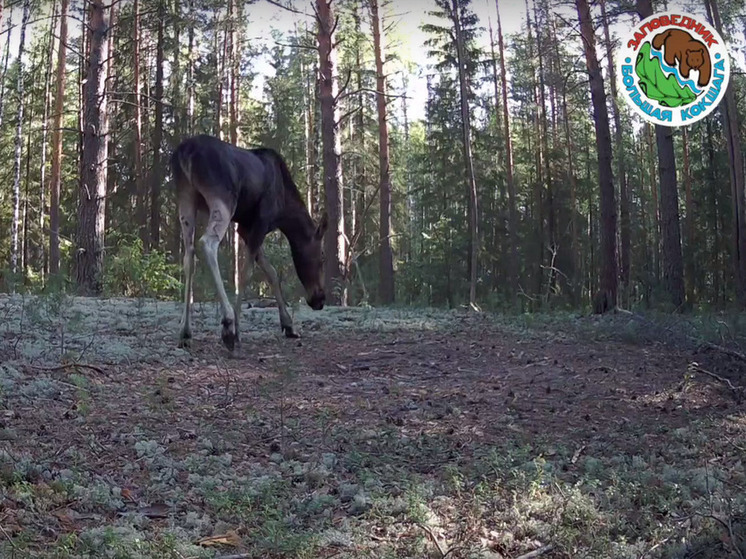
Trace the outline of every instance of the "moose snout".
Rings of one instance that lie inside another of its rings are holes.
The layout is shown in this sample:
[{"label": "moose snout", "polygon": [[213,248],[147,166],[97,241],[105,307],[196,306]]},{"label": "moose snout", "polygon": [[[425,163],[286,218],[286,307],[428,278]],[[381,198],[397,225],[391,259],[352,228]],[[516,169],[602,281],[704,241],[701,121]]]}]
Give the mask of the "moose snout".
[{"label": "moose snout", "polygon": [[322,291],[317,291],[309,298],[307,300],[308,305],[314,310],[322,310],[324,306],[325,300],[325,293]]}]

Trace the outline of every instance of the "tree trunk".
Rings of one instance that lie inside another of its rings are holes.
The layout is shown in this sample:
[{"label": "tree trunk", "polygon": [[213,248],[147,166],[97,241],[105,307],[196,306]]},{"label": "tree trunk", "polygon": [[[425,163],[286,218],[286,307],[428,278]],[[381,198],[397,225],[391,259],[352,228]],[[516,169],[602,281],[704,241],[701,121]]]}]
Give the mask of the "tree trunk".
[{"label": "tree trunk", "polygon": [[470,273],[469,282],[469,303],[471,307],[476,307],[476,293],[479,244],[477,187],[474,170],[471,143],[471,134],[470,111],[468,103],[468,89],[467,78],[465,70],[466,60],[465,46],[461,26],[461,16],[459,12],[458,0],[452,0],[451,9],[451,16],[453,20],[459,70],[459,82],[463,152],[469,200],[469,220],[470,244],[469,269]]},{"label": "tree trunk", "polygon": [[[229,126],[230,142],[234,145],[238,145],[239,139],[239,88],[240,52],[238,40],[237,22],[241,20],[236,4],[238,0],[229,0],[230,48],[230,91]],[[233,252],[233,272],[234,294],[235,300],[239,301],[239,295],[243,287],[241,281],[240,272],[245,253],[240,247],[242,243],[237,230],[237,224],[233,223],[230,229]],[[240,309],[236,309],[236,313],[240,313]]]},{"label": "tree trunk", "polygon": [[371,16],[372,20],[376,71],[376,98],[379,134],[380,204],[380,248],[379,271],[380,276],[379,295],[382,304],[390,304],[394,302],[395,296],[393,260],[393,253],[391,243],[391,179],[389,153],[389,143],[386,100],[387,87],[383,64],[384,58],[384,52],[382,32],[382,23],[383,19],[379,14],[378,0],[370,0]]},{"label": "tree trunk", "polygon": [[195,24],[194,17],[195,15],[194,0],[189,0],[189,8],[190,22],[188,32],[188,43],[187,94],[188,98],[187,107],[187,132],[190,137],[194,134],[194,113],[195,95],[194,72],[194,30]]},{"label": "tree trunk", "polygon": [[[658,150],[660,185],[660,210],[664,265],[664,281],[670,301],[677,310],[682,310],[682,306],[685,300],[685,293],[678,202],[678,196],[672,128],[656,125],[656,139]],[[637,0],[637,11],[641,19],[645,19],[653,14],[651,0]]]},{"label": "tree trunk", "polygon": [[611,163],[612,159],[612,148],[609,121],[605,97],[603,78],[597,57],[593,22],[587,0],[575,0],[581,29],[581,34],[589,77],[597,144],[600,190],[601,267],[600,282],[600,291],[594,298],[594,311],[600,313],[614,309],[617,303],[616,219],[615,195]]},{"label": "tree trunk", "polygon": [[67,19],[69,0],[61,0],[60,21],[56,75],[56,84],[53,119],[52,135],[52,154],[50,192],[50,234],[49,267],[50,276],[59,274],[60,262],[59,229],[60,223],[59,218],[61,183],[62,141],[62,119],[64,108],[67,47],[67,38],[68,34]]},{"label": "tree trunk", "polygon": [[17,59],[19,63],[19,67],[17,80],[18,110],[15,140],[15,167],[13,192],[14,196],[13,217],[11,232],[11,266],[13,274],[18,273],[19,242],[19,232],[21,204],[21,198],[22,148],[23,122],[25,100],[24,83],[24,70],[23,57],[25,50],[26,31],[30,13],[30,0],[24,0]]},{"label": "tree trunk", "polygon": [[[741,306],[746,306],[746,180],[744,175],[743,156],[741,147],[739,115],[735,95],[735,83],[731,79],[725,95],[725,102],[720,105],[728,151],[733,212],[733,260],[736,283],[737,295]],[[723,34],[722,25],[717,0],[704,0],[711,20],[719,33]]]},{"label": "tree trunk", "polygon": [[164,4],[165,0],[159,0],[158,7],[158,23],[156,45],[156,69],[154,95],[154,102],[155,108],[154,113],[153,142],[153,159],[150,186],[151,190],[150,211],[150,236],[149,243],[150,249],[158,249],[160,242],[161,212],[161,183],[164,177],[162,155],[163,121],[163,80],[164,72],[163,68],[164,62]]},{"label": "tree trunk", "polygon": [[318,20],[318,38],[320,70],[319,94],[321,109],[321,124],[323,151],[322,159],[324,176],[325,210],[328,216],[329,226],[325,239],[325,251],[326,255],[325,278],[327,297],[331,304],[346,306],[347,302],[346,272],[346,244],[344,236],[344,203],[341,162],[340,158],[341,144],[338,127],[339,121],[337,98],[338,94],[337,78],[335,74],[336,58],[335,31],[337,22],[332,7],[333,0],[316,0],[316,8]]},{"label": "tree trunk", "polygon": [[51,85],[52,81],[52,62],[54,47],[54,34],[56,23],[56,17],[57,4],[55,0],[52,7],[52,18],[50,22],[48,50],[47,51],[44,94],[43,123],[40,170],[40,205],[38,212],[40,231],[40,241],[37,245],[37,253],[36,257],[39,263],[40,274],[43,280],[47,269],[43,239],[46,233],[47,205],[47,198],[46,193],[47,189],[46,178],[48,142]]},{"label": "tree trunk", "polygon": [[89,39],[90,49],[87,78],[84,88],[84,118],[82,172],[78,208],[77,245],[75,252],[76,272],[76,281],[81,295],[96,295],[101,293],[105,234],[104,226],[108,147],[106,139],[107,132],[104,128],[106,120],[104,116],[107,109],[107,101],[105,93],[105,66],[108,55],[108,43],[106,39],[109,28],[105,19],[103,0],[90,0]]},{"label": "tree trunk", "polygon": [[0,126],[2,126],[4,113],[4,102],[6,90],[5,83],[5,79],[7,75],[7,71],[8,67],[10,50],[10,40],[12,25],[12,13],[11,11],[6,19],[6,29],[4,33],[6,37],[2,67],[2,74],[0,74]]},{"label": "tree trunk", "polygon": [[607,68],[610,85],[617,152],[617,178],[620,190],[620,248],[619,275],[621,286],[621,302],[624,307],[629,307],[629,294],[631,273],[630,268],[631,233],[630,226],[630,204],[628,190],[628,181],[624,143],[624,132],[621,120],[617,88],[616,69],[613,58],[613,46],[611,41],[606,4],[606,0],[601,0],[600,3],[608,65]]},{"label": "tree trunk", "polygon": [[500,60],[500,72],[502,103],[505,150],[505,168],[508,193],[509,219],[508,243],[510,247],[508,258],[508,289],[513,290],[519,281],[518,267],[518,256],[517,252],[518,242],[517,230],[518,226],[518,218],[514,172],[513,152],[510,128],[510,115],[507,97],[508,83],[506,74],[505,53],[498,0],[496,0],[498,45]]},{"label": "tree trunk", "polygon": [[133,45],[134,53],[133,68],[134,96],[133,100],[134,110],[134,176],[136,195],[136,224],[144,250],[148,248],[147,207],[147,187],[144,174],[143,163],[143,123],[141,89],[142,88],[140,42],[140,7],[139,0],[134,0],[133,9],[134,18],[133,25]]},{"label": "tree trunk", "polygon": [[573,305],[579,304],[579,264],[580,260],[579,253],[580,249],[578,241],[577,206],[577,180],[575,174],[573,162],[574,145],[571,132],[567,102],[567,89],[563,84],[562,95],[562,112],[565,130],[565,136],[567,155],[567,175],[569,180],[571,192],[570,209],[571,214],[570,218],[571,240],[571,270],[569,279],[570,287],[570,294]]},{"label": "tree trunk", "polygon": [[685,261],[686,275],[685,273],[687,298],[690,304],[694,304],[695,300],[695,288],[696,274],[695,261],[694,212],[690,169],[689,148],[688,134],[686,127],[682,127],[683,172],[683,179],[685,187],[685,206],[686,216],[684,221],[686,241]]}]

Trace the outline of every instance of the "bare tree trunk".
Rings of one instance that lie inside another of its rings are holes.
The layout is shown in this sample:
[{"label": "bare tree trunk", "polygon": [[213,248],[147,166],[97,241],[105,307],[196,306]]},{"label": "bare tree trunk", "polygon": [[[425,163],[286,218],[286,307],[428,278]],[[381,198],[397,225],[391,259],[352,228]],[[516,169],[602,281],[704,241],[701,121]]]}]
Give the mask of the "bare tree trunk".
[{"label": "bare tree trunk", "polygon": [[[241,20],[236,4],[237,0],[229,0],[230,56],[230,89],[229,124],[230,142],[234,145],[238,145],[239,139],[239,84],[240,52],[238,41],[237,22]],[[230,230],[233,253],[233,277],[235,301],[240,302],[239,294],[243,288],[240,273],[242,262],[245,257],[244,251],[240,249],[242,242],[237,230],[237,224],[233,223]],[[236,308],[236,312],[240,317],[240,308]]]},{"label": "bare tree trunk", "polygon": [[469,269],[470,273],[469,284],[469,303],[472,307],[476,306],[476,292],[479,244],[477,188],[473,164],[471,145],[471,134],[470,111],[468,103],[468,89],[467,78],[465,70],[466,60],[465,46],[461,26],[461,18],[458,5],[458,0],[452,0],[451,9],[451,15],[454,26],[459,72],[459,77],[463,152],[469,199],[469,220],[470,244]]},{"label": "bare tree trunk", "polygon": [[148,248],[147,203],[147,187],[144,174],[143,163],[143,117],[141,92],[142,90],[140,40],[140,7],[139,0],[134,0],[133,11],[134,16],[133,27],[133,44],[134,54],[133,67],[134,97],[133,101],[134,107],[134,166],[136,198],[136,218],[139,235],[144,249]]},{"label": "bare tree trunk", "polygon": [[599,314],[615,308],[617,303],[616,219],[616,211],[615,196],[611,163],[612,157],[612,148],[608,113],[606,105],[603,78],[596,53],[596,49],[593,22],[587,0],[575,0],[581,29],[581,34],[589,76],[597,144],[600,190],[601,236],[601,261],[600,292],[594,298],[594,310]]},{"label": "bare tree trunk", "polygon": [[505,168],[508,193],[509,227],[509,235],[508,242],[510,247],[508,261],[508,289],[514,289],[518,282],[518,256],[517,252],[518,242],[517,230],[518,226],[518,218],[515,183],[514,178],[514,167],[512,143],[510,127],[510,114],[507,99],[508,82],[507,82],[504,44],[498,0],[496,0],[498,44],[500,59],[500,72],[502,103],[505,150]]},{"label": "bare tree trunk", "polygon": [[[720,105],[728,150],[733,212],[733,259],[736,282],[737,295],[741,306],[746,306],[746,180],[744,174],[743,156],[741,146],[739,117],[734,88],[735,84],[731,81],[725,95],[725,102]],[[722,35],[722,25],[717,0],[704,0],[711,20],[718,31]]]},{"label": "bare tree trunk", "polygon": [[0,74],[0,126],[2,126],[4,113],[4,102],[6,90],[5,83],[5,77],[7,76],[7,72],[9,60],[10,48],[10,41],[12,25],[12,12],[10,12],[6,20],[6,28],[5,33],[6,39],[3,58],[2,69],[2,74]]},{"label": "bare tree trunk", "polygon": [[79,194],[77,236],[77,246],[75,251],[76,277],[79,292],[84,295],[101,294],[105,235],[104,225],[108,151],[105,113],[107,109],[107,101],[105,93],[105,66],[108,55],[108,43],[106,39],[109,28],[104,15],[104,0],[91,0],[89,21],[90,49],[87,79],[84,89],[84,125],[83,136],[82,186]]},{"label": "bare tree trunk", "polygon": [[336,48],[334,40],[337,21],[332,8],[333,0],[316,0],[316,8],[318,20],[318,39],[320,70],[320,84],[321,124],[323,151],[322,159],[324,176],[325,208],[330,225],[325,237],[326,249],[326,260],[325,279],[327,296],[332,304],[347,306],[346,270],[346,244],[344,236],[344,202],[341,163],[340,157],[341,145],[338,127],[339,121],[337,100],[338,96],[337,78],[335,74],[336,58]]},{"label": "bare tree trunk", "polygon": [[18,108],[17,122],[15,140],[15,167],[13,191],[14,195],[13,216],[11,231],[11,266],[13,274],[18,273],[19,242],[19,233],[21,202],[21,193],[20,188],[22,168],[22,142],[25,99],[24,85],[24,69],[23,58],[25,50],[26,31],[30,13],[30,0],[24,0],[22,21],[19,40],[18,53],[19,68],[17,80]]},{"label": "bare tree trunk", "polygon": [[379,134],[380,204],[380,249],[379,272],[380,276],[379,295],[382,304],[390,304],[394,302],[395,296],[393,260],[393,253],[391,243],[391,181],[389,151],[389,142],[386,101],[387,86],[384,71],[384,52],[382,32],[382,23],[383,19],[379,14],[378,0],[370,0],[371,16],[372,20],[376,71],[376,98]]},{"label": "bare tree trunk", "polygon": [[194,31],[195,23],[194,19],[195,15],[194,0],[189,0],[189,10],[190,20],[188,28],[188,47],[187,90],[188,101],[187,104],[187,118],[188,116],[187,132],[190,137],[194,134],[194,116],[195,94],[194,71]]},{"label": "bare tree trunk", "polygon": [[[672,128],[656,125],[656,139],[658,150],[660,185],[660,209],[664,264],[664,282],[671,302],[677,310],[681,310],[685,299],[683,264],[678,206],[678,196]],[[641,19],[647,18],[653,14],[651,0],[637,0],[637,11]]]},{"label": "bare tree trunk", "polygon": [[54,105],[52,137],[52,155],[50,189],[50,232],[49,269],[50,275],[58,275],[60,266],[59,221],[61,178],[62,146],[62,117],[64,109],[67,47],[67,40],[68,34],[67,19],[69,0],[61,0],[59,37],[56,76],[56,85]]},{"label": "bare tree trunk", "polygon": [[40,241],[37,245],[37,259],[39,263],[40,274],[43,280],[47,270],[43,238],[46,232],[47,204],[46,192],[47,188],[46,180],[48,139],[50,104],[50,96],[52,77],[52,61],[54,50],[54,32],[56,24],[55,18],[57,9],[57,2],[54,0],[52,7],[52,19],[50,20],[49,41],[47,48],[47,58],[45,64],[45,78],[43,120],[40,171],[40,204],[38,212],[40,231]]},{"label": "bare tree trunk", "polygon": [[149,243],[150,249],[158,249],[160,242],[161,212],[161,183],[164,177],[162,157],[163,117],[163,112],[164,40],[164,0],[158,0],[158,23],[156,45],[156,70],[154,94],[154,102],[155,108],[154,112],[153,143],[153,159],[150,186],[151,190],[150,211],[150,236]]},{"label": "bare tree trunk", "polygon": [[696,277],[694,253],[695,249],[694,232],[694,213],[690,167],[688,134],[686,127],[682,127],[683,171],[683,179],[685,187],[685,205],[686,217],[684,222],[686,241],[686,249],[685,256],[687,299],[691,305],[695,303],[695,285]]},{"label": "bare tree trunk", "polygon": [[567,172],[570,184],[571,190],[570,210],[571,214],[570,220],[571,238],[571,257],[572,267],[569,280],[570,282],[570,293],[573,304],[579,303],[579,267],[580,257],[578,256],[580,248],[578,241],[577,206],[577,180],[575,174],[573,163],[573,158],[574,146],[570,127],[569,116],[567,105],[567,88],[563,85],[562,96],[562,107],[565,130],[565,136],[567,155]]},{"label": "bare tree trunk", "polygon": [[600,3],[608,65],[607,67],[612,99],[612,105],[615,133],[615,139],[617,150],[617,178],[620,189],[620,249],[619,272],[621,287],[621,302],[624,307],[629,306],[630,273],[630,261],[631,239],[628,182],[624,144],[624,133],[621,120],[617,88],[617,82],[615,65],[613,59],[613,46],[611,41],[606,4],[606,0],[601,0]]}]

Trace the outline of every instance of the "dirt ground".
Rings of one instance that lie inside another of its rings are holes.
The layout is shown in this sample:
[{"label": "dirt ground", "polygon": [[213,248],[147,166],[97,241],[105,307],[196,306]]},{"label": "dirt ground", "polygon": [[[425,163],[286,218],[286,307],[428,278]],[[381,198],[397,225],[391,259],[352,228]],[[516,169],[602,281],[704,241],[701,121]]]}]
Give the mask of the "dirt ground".
[{"label": "dirt ground", "polygon": [[746,420],[744,416],[744,361],[716,350],[670,342],[664,330],[641,338],[629,335],[629,317],[566,317],[528,327],[503,317],[462,312],[349,309],[296,312],[301,340],[281,338],[276,309],[244,309],[241,347],[232,354],[219,346],[219,319],[214,305],[197,305],[192,350],[175,348],[180,306],[160,301],[0,298],[0,418],[0,557],[409,557],[556,558],[743,557],[746,552]]}]

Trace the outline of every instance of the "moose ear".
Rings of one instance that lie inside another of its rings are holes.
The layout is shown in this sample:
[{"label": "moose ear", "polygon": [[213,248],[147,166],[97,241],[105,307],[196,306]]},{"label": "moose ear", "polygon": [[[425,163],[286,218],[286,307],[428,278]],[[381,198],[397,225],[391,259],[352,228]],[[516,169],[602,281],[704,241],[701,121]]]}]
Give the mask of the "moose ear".
[{"label": "moose ear", "polygon": [[328,227],[328,214],[324,213],[316,229],[315,234],[316,239],[322,239]]}]

